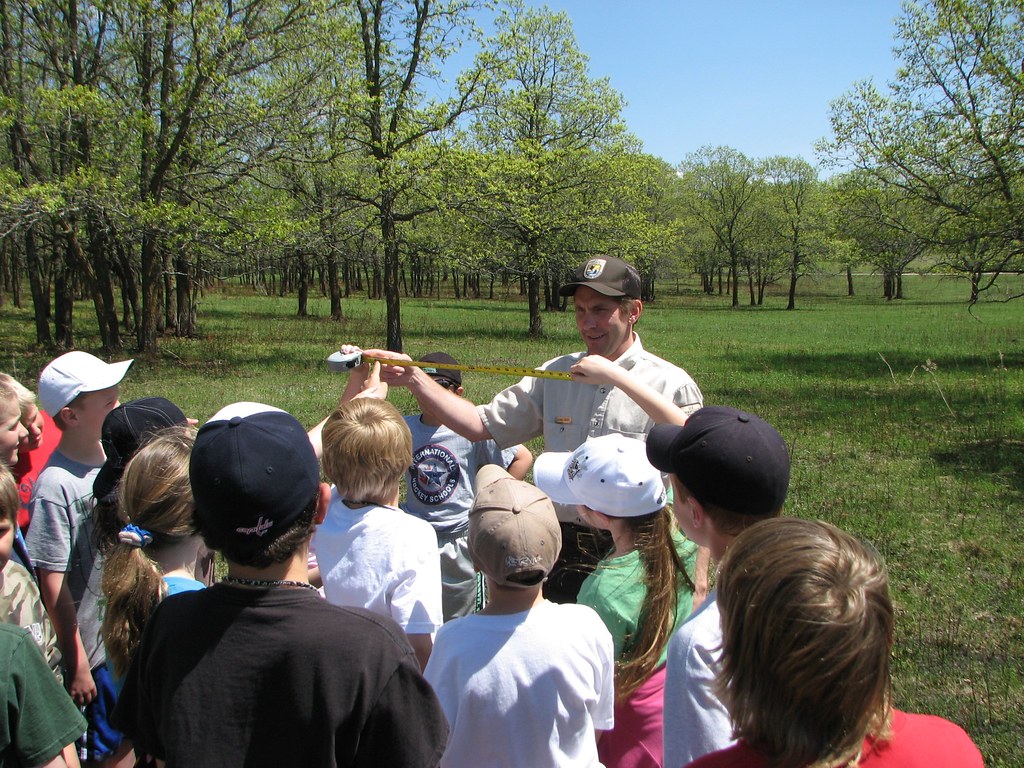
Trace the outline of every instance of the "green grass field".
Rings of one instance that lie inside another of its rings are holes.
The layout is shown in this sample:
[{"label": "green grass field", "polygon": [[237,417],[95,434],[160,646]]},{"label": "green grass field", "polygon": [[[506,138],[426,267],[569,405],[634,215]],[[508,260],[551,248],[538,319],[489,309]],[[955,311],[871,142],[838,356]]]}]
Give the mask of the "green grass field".
[{"label": "green grass field", "polygon": [[[787,514],[828,520],[873,542],[888,560],[899,620],[894,653],[896,706],[939,714],[961,723],[978,743],[989,766],[1018,767],[1024,760],[1024,536],[1020,532],[1024,500],[1024,302],[987,301],[967,310],[965,284],[942,278],[909,275],[904,278],[905,301],[884,302],[876,277],[858,277],[858,297],[846,298],[844,282],[834,278],[802,281],[795,312],[784,312],[785,297],[770,294],[764,307],[731,309],[727,297],[700,295],[691,284],[660,284],[658,301],[647,305],[638,328],[646,347],[686,368],[701,385],[707,403],[732,405],[758,413],[777,426],[790,445],[794,464]],[[329,322],[327,300],[311,300],[309,318],[295,318],[295,299],[258,296],[236,289],[208,293],[200,303],[201,340],[162,339],[158,359],[139,359],[123,385],[122,400],[157,394],[169,397],[200,421],[233,400],[257,400],[283,407],[311,426],[335,404],[344,377],[329,374],[323,360],[343,342],[380,347],[384,341],[384,303],[355,298],[345,301],[346,321]],[[572,312],[545,314],[545,340],[526,341],[527,313],[523,301],[404,301],[403,308],[404,350],[415,356],[440,348],[466,363],[529,366],[580,347]],[[6,305],[0,308],[0,367],[31,385],[51,354],[32,348],[31,313]],[[514,380],[508,377],[466,374],[467,396],[481,402]],[[90,306],[76,310],[78,348],[91,350],[96,342]],[[398,390],[391,398],[407,414],[416,409],[408,394]],[[1020,291],[1024,278],[1006,280],[1005,292]]]}]

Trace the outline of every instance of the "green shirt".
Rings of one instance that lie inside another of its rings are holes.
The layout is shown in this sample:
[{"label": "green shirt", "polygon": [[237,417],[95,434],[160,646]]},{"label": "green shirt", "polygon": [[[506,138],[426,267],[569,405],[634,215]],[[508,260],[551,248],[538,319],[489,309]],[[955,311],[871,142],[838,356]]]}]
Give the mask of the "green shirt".
[{"label": "green shirt", "polygon": [[49,669],[40,651],[26,630],[10,625],[0,624],[0,692],[4,712],[0,717],[0,768],[40,765],[52,759],[86,730],[86,721],[67,693]]},{"label": "green shirt", "polygon": [[[578,595],[577,602],[591,607],[598,613],[613,637],[615,657],[618,661],[637,633],[641,611],[646,593],[643,570],[637,549],[628,554],[604,559],[583,583]],[[678,532],[674,532],[673,538],[688,575],[693,579],[695,569],[697,546]],[[693,594],[688,585],[684,583],[679,588],[677,613],[673,630],[688,617],[692,609]],[[659,665],[664,664],[667,653],[667,641],[659,659]]]}]

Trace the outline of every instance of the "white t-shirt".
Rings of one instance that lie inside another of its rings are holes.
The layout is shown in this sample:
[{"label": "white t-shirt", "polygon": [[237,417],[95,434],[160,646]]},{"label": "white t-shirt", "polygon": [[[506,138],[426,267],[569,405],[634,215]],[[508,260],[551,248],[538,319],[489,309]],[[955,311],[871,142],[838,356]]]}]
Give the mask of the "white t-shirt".
[{"label": "white t-shirt", "polygon": [[594,730],[610,730],[614,724],[614,656],[612,638],[597,614],[587,606],[542,602],[526,612],[506,615],[474,614],[450,621],[439,630],[424,674],[436,692],[450,724],[449,742],[440,764],[443,768],[478,766],[520,768],[524,766],[599,766]]},{"label": "white t-shirt", "polygon": [[407,514],[395,507],[373,505],[351,508],[342,501],[334,487],[325,521],[317,528],[312,544],[320,570],[326,599],[334,605],[362,607],[392,619],[408,634],[433,634],[442,623],[441,582],[436,535],[430,524]]},{"label": "white t-shirt", "polygon": [[666,768],[679,768],[708,753],[727,748],[736,742],[732,734],[732,724],[727,710],[714,691],[713,684],[720,662],[722,635],[719,611],[714,591],[699,609],[678,629],[669,642],[664,693],[664,764]]}]

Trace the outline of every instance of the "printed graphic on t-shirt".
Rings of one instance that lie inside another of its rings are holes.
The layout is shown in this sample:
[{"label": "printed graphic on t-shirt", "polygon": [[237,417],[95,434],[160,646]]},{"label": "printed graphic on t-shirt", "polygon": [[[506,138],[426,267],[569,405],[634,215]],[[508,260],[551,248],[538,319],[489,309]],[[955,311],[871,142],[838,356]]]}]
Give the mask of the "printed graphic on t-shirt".
[{"label": "printed graphic on t-shirt", "polygon": [[442,445],[428,444],[414,451],[412,465],[410,469],[410,487],[413,494],[424,505],[437,505],[445,503],[452,495],[460,479],[459,465],[454,455]]}]

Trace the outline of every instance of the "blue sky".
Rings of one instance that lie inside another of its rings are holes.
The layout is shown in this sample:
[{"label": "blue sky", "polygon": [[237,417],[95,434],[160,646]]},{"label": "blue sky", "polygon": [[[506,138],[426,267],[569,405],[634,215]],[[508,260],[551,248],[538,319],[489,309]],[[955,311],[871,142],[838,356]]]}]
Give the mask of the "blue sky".
[{"label": "blue sky", "polygon": [[527,0],[528,4],[567,12],[572,20],[579,48],[589,56],[591,77],[607,77],[628,103],[623,115],[631,131],[643,141],[645,151],[676,164],[703,145],[728,145],[755,159],[777,155],[800,156],[815,164],[814,143],[829,133],[829,102],[849,90],[855,81],[872,77],[880,86],[893,77],[897,66],[892,54],[894,18],[900,15],[900,0],[545,0]]}]

